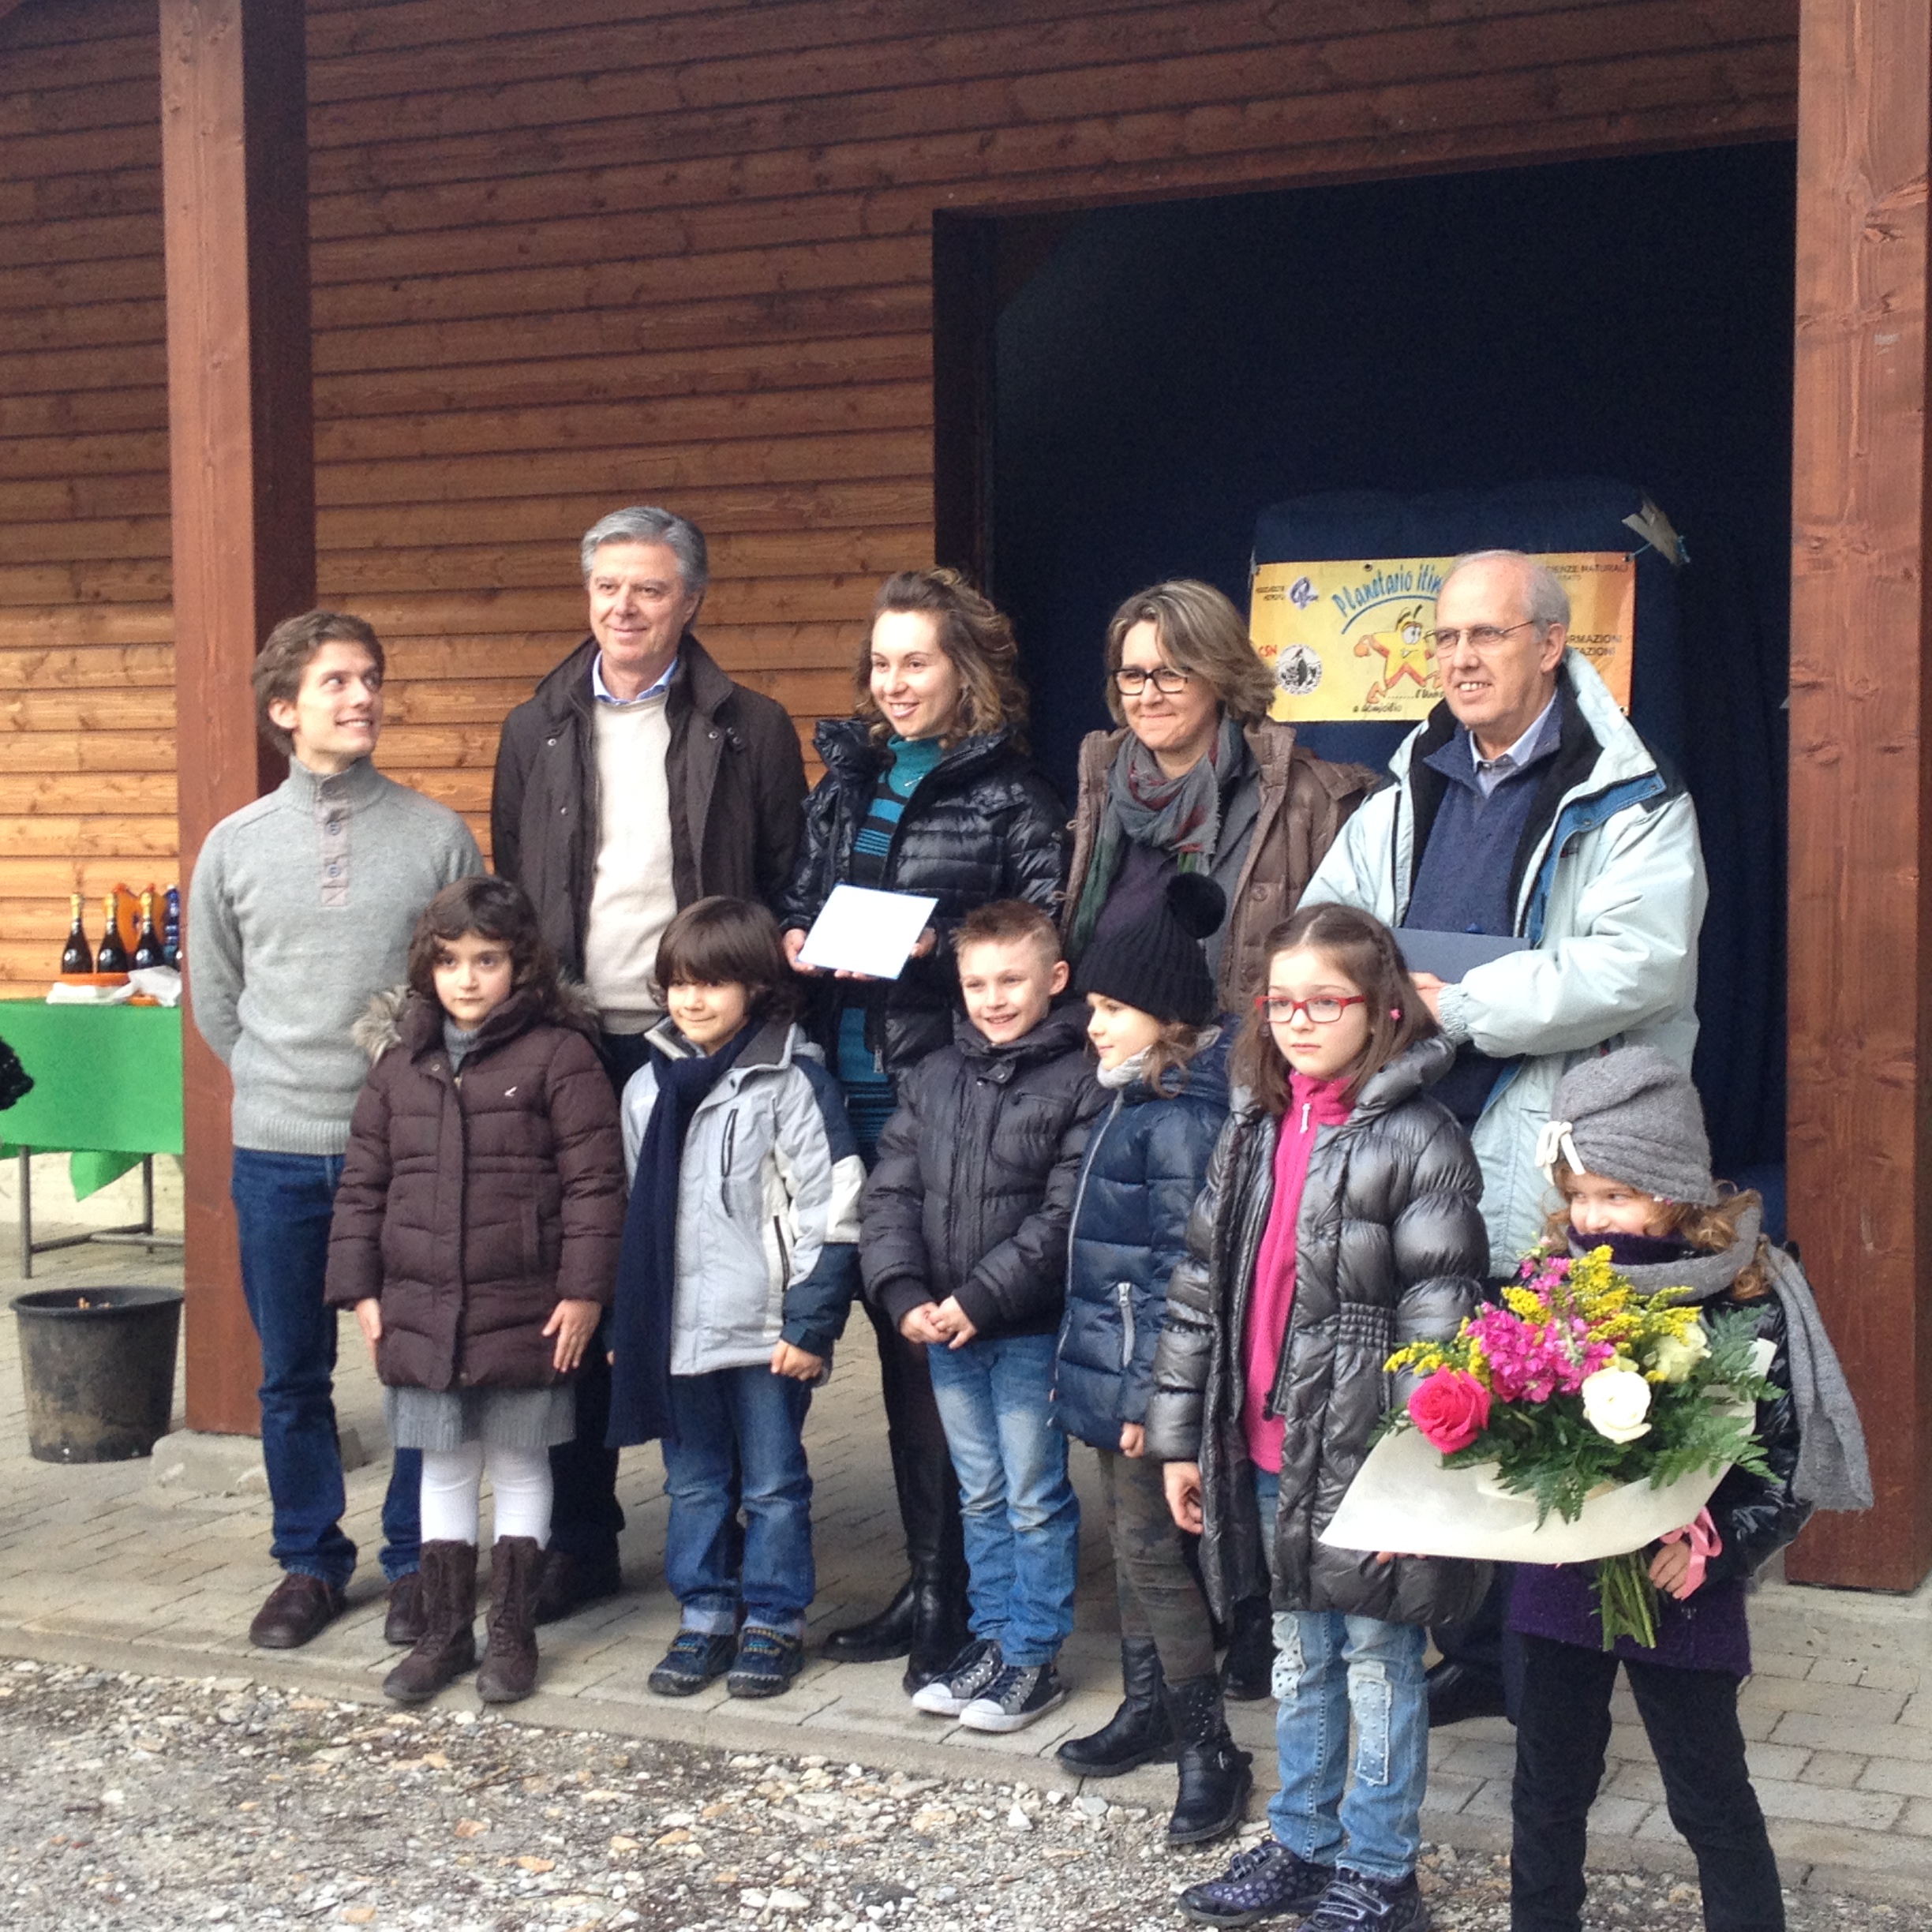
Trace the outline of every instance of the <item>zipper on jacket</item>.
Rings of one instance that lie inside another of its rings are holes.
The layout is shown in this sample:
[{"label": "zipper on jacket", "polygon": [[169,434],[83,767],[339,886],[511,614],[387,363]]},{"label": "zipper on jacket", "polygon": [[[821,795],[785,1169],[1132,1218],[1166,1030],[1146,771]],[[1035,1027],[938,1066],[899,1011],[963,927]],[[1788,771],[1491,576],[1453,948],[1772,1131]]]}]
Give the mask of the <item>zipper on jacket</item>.
[{"label": "zipper on jacket", "polygon": [[1116,1091],[1106,1115],[1095,1125],[1089,1139],[1082,1163],[1071,1216],[1068,1223],[1069,1264],[1071,1257],[1073,1240],[1077,1234],[1088,1181],[1106,1131],[1112,1125],[1125,1103],[1125,1091]]},{"label": "zipper on jacket", "polygon": [[1131,1372],[1136,1349],[1136,1329],[1132,1301],[1133,1290],[1131,1282],[1121,1281],[1116,1284],[1116,1295],[1120,1308],[1123,1333],[1122,1373]]},{"label": "zipper on jacket", "polygon": [[781,1263],[781,1290],[788,1288],[792,1263],[781,1217],[774,1216],[772,1222]]},{"label": "zipper on jacket", "polygon": [[727,1219],[734,1218],[728,1184],[732,1169],[739,1110],[735,1106],[727,1116],[721,1155],[721,1195]]}]

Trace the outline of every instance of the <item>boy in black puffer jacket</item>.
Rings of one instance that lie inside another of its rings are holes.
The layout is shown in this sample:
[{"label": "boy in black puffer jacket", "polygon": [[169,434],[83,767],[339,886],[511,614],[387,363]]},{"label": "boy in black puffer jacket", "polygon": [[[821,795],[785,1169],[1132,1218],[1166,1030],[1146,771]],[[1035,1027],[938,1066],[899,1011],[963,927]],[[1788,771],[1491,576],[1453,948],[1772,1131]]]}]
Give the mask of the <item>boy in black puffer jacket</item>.
[{"label": "boy in black puffer jacket", "polygon": [[1020,1729],[1065,1698],[1054,1661],[1072,1627],[1079,1511],[1067,1473],[1067,1439],[1051,1425],[1050,1401],[1074,1193],[1089,1128],[1105,1103],[1085,1050],[1085,1013],[1052,1004],[1069,979],[1050,919],[1032,904],[1005,900],[970,913],[954,942],[967,1017],[956,1021],[953,1045],[927,1056],[904,1079],[864,1196],[861,1263],[866,1294],[908,1339],[927,1345],[934,1389],[961,1491],[973,1638],[946,1673],[915,1693],[915,1706],[990,1732]]}]

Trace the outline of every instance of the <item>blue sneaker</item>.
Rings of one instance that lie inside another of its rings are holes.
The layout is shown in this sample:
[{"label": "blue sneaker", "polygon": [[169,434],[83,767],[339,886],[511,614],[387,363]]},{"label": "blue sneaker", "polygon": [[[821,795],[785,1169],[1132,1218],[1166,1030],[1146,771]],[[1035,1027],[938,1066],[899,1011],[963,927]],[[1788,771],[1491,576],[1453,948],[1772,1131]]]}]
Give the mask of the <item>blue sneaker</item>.
[{"label": "blue sneaker", "polygon": [[729,1669],[738,1647],[736,1637],[730,1634],[715,1634],[691,1629],[680,1629],[661,1662],[649,1676],[648,1687],[655,1694],[669,1698],[695,1695]]},{"label": "blue sneaker", "polygon": [[1335,1868],[1309,1863],[1271,1838],[1236,1855],[1222,1877],[1188,1888],[1177,1901],[1184,1916],[1194,1923],[1220,1927],[1243,1927],[1272,1916],[1308,1914],[1324,1900],[1337,1876]]},{"label": "blue sneaker", "polygon": [[944,1673],[915,1691],[912,1700],[915,1708],[926,1713],[956,1717],[999,1676],[1005,1665],[998,1640],[975,1639],[968,1642],[947,1667]]},{"label": "blue sneaker", "polygon": [[776,1696],[787,1690],[803,1666],[803,1638],[763,1627],[747,1624],[741,1633],[736,1656],[727,1676],[728,1694],[736,1698],[765,1698]]},{"label": "blue sneaker", "polygon": [[1341,1867],[1302,1932],[1428,1932],[1432,1918],[1413,1873],[1397,1879],[1379,1878]]}]

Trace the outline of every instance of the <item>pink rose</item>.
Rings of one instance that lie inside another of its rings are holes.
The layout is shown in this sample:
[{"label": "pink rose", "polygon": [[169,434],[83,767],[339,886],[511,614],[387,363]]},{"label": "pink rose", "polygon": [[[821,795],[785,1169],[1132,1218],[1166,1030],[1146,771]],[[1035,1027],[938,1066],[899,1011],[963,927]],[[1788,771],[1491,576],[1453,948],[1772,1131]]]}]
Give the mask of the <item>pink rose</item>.
[{"label": "pink rose", "polygon": [[1467,1447],[1481,1435],[1488,1425],[1491,1400],[1489,1392],[1477,1378],[1462,1371],[1442,1368],[1428,1377],[1413,1391],[1408,1405],[1410,1417],[1424,1437],[1445,1455]]}]

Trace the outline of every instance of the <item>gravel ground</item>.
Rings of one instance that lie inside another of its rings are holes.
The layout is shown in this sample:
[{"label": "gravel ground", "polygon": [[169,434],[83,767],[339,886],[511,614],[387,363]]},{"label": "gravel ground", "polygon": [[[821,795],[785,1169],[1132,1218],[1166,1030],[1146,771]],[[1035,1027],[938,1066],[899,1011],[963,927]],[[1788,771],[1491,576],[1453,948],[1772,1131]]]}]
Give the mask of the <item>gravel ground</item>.
[{"label": "gravel ground", "polygon": [[[711,1753],[594,1734],[538,1731],[460,1706],[406,1714],[217,1678],[187,1681],[20,1663],[0,1667],[0,1923],[13,1932],[100,1926],[162,1932],[192,1926],[354,1926],[455,1932],[589,1932],[603,1927],[783,1926],[809,1932],[877,1925],[991,1932],[1110,1932],[1179,1926],[1172,1894],[1220,1867],[1230,1848],[1175,1855],[1161,1844],[1162,1819],[1140,1809],[985,1781],[880,1775],[841,1762]],[[1428,1848],[1423,1874],[1442,1932],[1506,1932],[1506,1881],[1500,1860]],[[1591,1926],[1692,1932],[1701,1924],[1694,1887],[1672,1880],[1601,1876],[1593,1886]],[[1900,1907],[1794,1896],[1792,1932],[1900,1931],[1923,1921]]]}]

